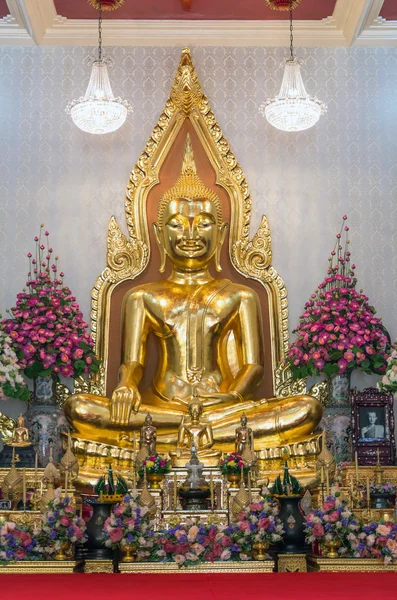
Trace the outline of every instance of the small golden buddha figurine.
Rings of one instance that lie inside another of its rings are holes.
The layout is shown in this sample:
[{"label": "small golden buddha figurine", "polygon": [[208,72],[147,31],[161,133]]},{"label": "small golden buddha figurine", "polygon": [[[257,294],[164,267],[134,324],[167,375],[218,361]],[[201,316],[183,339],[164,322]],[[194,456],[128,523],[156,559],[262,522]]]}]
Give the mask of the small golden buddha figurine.
[{"label": "small golden buddha figurine", "polygon": [[176,452],[170,452],[171,459],[174,466],[184,466],[186,462],[191,456],[191,448],[194,447],[200,461],[205,465],[217,465],[222,455],[221,451],[212,448],[214,441],[212,428],[209,422],[203,415],[203,406],[199,397],[197,388],[194,388],[193,395],[188,404],[188,415],[183,416],[178,432],[178,439]]},{"label": "small golden buddha figurine", "polygon": [[21,412],[17,420],[17,426],[14,431],[13,436],[11,442],[7,445],[11,446],[20,447],[31,446],[32,444],[29,439],[29,431],[24,425],[24,418]]},{"label": "small golden buddha figurine", "polygon": [[153,425],[153,420],[151,414],[148,412],[146,416],[144,424],[141,428],[140,431],[139,450],[136,456],[136,467],[139,469],[142,463],[146,457],[152,455],[156,454],[156,447],[157,429]]},{"label": "small golden buddha figurine", "polygon": [[241,455],[245,462],[251,464],[255,462],[257,458],[254,449],[254,440],[252,428],[248,427],[247,424],[248,420],[244,412],[240,420],[240,427],[236,428],[235,451],[240,455]]},{"label": "small golden buddha figurine", "polygon": [[149,455],[152,455],[156,453],[156,447],[157,429],[153,425],[153,420],[150,412],[148,412],[145,419],[144,425],[140,431],[140,437],[139,446],[141,450],[144,445],[146,447]]},{"label": "small golden buddha figurine", "polygon": [[[65,404],[65,414],[77,438],[120,447],[131,447],[130,433],[141,428],[149,411],[157,431],[157,446],[162,452],[174,449],[179,438],[178,429],[187,412],[188,401],[197,387],[203,409],[203,414],[210,424],[217,447],[224,451],[231,451],[235,442],[235,428],[244,412],[249,419],[258,449],[301,441],[311,435],[321,420],[322,410],[320,402],[311,396],[253,399],[254,393],[264,376],[264,342],[261,310],[258,296],[253,289],[225,278],[214,277],[209,268],[213,262],[216,271],[221,271],[220,258],[227,231],[227,223],[223,222],[220,199],[214,190],[207,188],[198,175],[190,141],[187,137],[181,173],[174,186],[166,191],[159,200],[158,219],[154,227],[161,258],[160,272],[164,272],[167,259],[173,268],[169,277],[134,287],[125,295],[123,308],[122,362],[119,371],[119,382],[110,399],[82,392],[71,396]],[[150,333],[156,339],[159,353],[156,374],[147,389],[139,389],[145,366],[148,361],[147,342]],[[183,423],[186,431],[191,414]]]}]

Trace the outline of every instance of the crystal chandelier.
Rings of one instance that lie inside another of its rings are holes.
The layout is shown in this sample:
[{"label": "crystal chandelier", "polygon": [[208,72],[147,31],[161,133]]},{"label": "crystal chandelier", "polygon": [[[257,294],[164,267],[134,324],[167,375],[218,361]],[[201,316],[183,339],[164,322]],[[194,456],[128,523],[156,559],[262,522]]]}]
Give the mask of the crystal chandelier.
[{"label": "crystal chandelier", "polygon": [[294,56],[293,47],[293,24],[292,20],[293,0],[289,0],[290,20],[290,56],[286,59],[284,74],[280,91],[276,97],[268,100],[260,106],[260,111],[266,118],[271,125],[280,130],[289,132],[302,131],[311,127],[316,124],[322,114],[326,112],[326,105],[316,98],[309,95],[307,93],[302,80],[299,63]]},{"label": "crystal chandelier", "polygon": [[109,79],[107,65],[102,56],[102,0],[99,0],[98,41],[98,59],[93,62],[91,74],[87,89],[85,95],[77,100],[71,101],[66,108],[66,112],[71,116],[74,123],[84,132],[95,134],[106,134],[117,130],[123,125],[126,119],[128,112],[132,112],[132,108],[129,102],[118,97],[114,97]]}]

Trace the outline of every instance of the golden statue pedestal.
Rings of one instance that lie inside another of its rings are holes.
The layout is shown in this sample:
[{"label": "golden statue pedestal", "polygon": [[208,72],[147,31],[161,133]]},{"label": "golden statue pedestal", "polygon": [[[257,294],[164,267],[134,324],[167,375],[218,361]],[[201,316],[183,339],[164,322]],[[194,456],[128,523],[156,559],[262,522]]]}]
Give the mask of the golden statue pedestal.
[{"label": "golden statue pedestal", "polygon": [[47,560],[43,560],[39,561],[23,561],[11,562],[6,565],[0,565],[0,575],[3,574],[70,574],[80,572],[83,570],[83,561],[67,560],[63,561]]},{"label": "golden statue pedestal", "polygon": [[265,448],[256,451],[258,458],[258,481],[268,479],[272,483],[283,469],[285,462],[285,456],[284,452],[288,452],[288,461],[290,473],[296,477],[304,486],[316,484],[316,461],[320,451],[321,433],[317,433],[300,442],[287,443],[283,446]]},{"label": "golden statue pedestal", "polygon": [[274,571],[275,562],[271,559],[263,561],[238,561],[205,563],[201,563],[197,565],[184,568],[180,568],[177,563],[157,563],[147,562],[119,563],[119,573],[170,573],[174,574],[199,573],[270,573]]},{"label": "golden statue pedestal", "polygon": [[288,572],[292,573],[297,572],[307,572],[307,565],[306,554],[278,554],[276,563],[277,567],[277,572]]},{"label": "golden statue pedestal", "polygon": [[115,569],[113,560],[107,559],[85,559],[83,563],[83,573],[114,573]]},{"label": "golden statue pedestal", "polygon": [[329,558],[307,554],[307,568],[308,572],[397,572],[397,564],[385,565],[382,560],[371,558]]},{"label": "golden statue pedestal", "polygon": [[[215,467],[219,465],[222,455],[223,454],[215,449],[214,449],[208,451],[204,450],[202,451],[198,450],[197,455],[200,462],[206,467]],[[191,457],[190,449],[189,451],[178,452],[178,448],[175,452],[171,451],[170,454],[171,459],[171,463],[173,467],[182,468],[188,463]]]}]

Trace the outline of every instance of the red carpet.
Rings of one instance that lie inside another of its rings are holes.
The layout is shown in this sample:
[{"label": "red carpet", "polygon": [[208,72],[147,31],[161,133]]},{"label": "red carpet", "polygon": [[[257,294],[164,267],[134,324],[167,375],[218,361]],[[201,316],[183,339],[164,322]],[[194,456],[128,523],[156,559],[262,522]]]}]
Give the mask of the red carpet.
[{"label": "red carpet", "polygon": [[162,575],[156,574],[118,575],[102,574],[47,575],[0,575],[0,590],[1,600],[128,600],[253,600],[257,599],[276,600],[321,600],[338,599],[361,600],[397,600],[397,573],[353,573],[239,574],[193,574],[184,573]]}]

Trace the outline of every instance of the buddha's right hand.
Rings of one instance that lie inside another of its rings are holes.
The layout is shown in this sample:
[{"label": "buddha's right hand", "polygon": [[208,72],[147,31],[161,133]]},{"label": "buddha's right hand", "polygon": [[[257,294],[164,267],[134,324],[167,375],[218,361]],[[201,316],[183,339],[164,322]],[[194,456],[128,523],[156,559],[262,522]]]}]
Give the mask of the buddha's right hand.
[{"label": "buddha's right hand", "polygon": [[120,386],[112,393],[111,406],[111,422],[116,425],[128,425],[131,413],[131,411],[137,413],[140,407],[141,401],[141,397],[137,389],[135,388],[124,386]]}]

